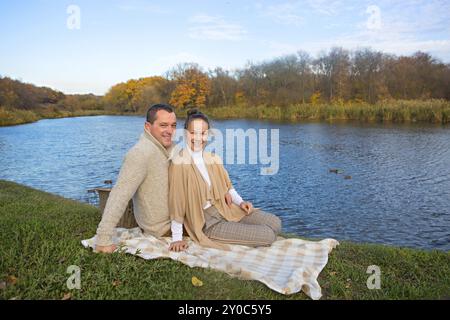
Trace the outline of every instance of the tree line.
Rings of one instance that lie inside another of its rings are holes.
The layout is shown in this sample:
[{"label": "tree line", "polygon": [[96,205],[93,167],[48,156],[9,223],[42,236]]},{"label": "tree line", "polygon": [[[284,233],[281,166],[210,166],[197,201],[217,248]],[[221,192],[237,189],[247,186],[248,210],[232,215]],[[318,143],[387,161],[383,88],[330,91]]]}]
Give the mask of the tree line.
[{"label": "tree line", "polygon": [[103,97],[90,94],[65,94],[47,87],[39,87],[32,84],[26,83],[6,77],[0,77],[0,107],[8,109],[26,110],[30,111],[42,108],[49,109],[56,112],[59,111],[94,110],[104,110]]},{"label": "tree line", "polygon": [[117,110],[139,110],[143,106],[147,106],[146,101],[161,101],[168,102],[179,108],[194,105],[202,107],[243,106],[263,105],[268,106],[283,106],[308,103],[314,104],[328,103],[364,102],[373,104],[381,100],[450,99],[450,65],[442,62],[426,53],[418,52],[410,56],[396,56],[369,49],[356,50],[352,52],[341,48],[333,48],[328,52],[324,52],[315,58],[303,51],[259,63],[248,63],[244,68],[233,71],[218,68],[206,71],[197,64],[191,63],[180,64],[168,72],[165,77],[155,77],[133,80],[113,86],[105,96],[108,101],[108,106]]},{"label": "tree line", "polygon": [[156,76],[134,79],[112,86],[104,96],[86,95],[67,95],[49,88],[38,87],[5,77],[0,77],[0,107],[29,110],[40,106],[51,107],[64,110],[104,110],[109,112],[132,113],[142,113],[153,103],[163,102],[172,104],[179,109],[194,105],[201,107],[247,106],[273,106],[280,107],[301,104],[343,104],[355,102],[372,104],[386,100],[401,100],[450,99],[450,66],[429,54],[420,51],[408,56],[397,56],[366,48],[351,51],[339,47],[335,47],[322,52],[315,57],[304,51],[257,63],[248,62],[245,67],[235,70],[226,70],[219,67],[209,71],[194,63],[181,63],[170,70],[163,76]]}]

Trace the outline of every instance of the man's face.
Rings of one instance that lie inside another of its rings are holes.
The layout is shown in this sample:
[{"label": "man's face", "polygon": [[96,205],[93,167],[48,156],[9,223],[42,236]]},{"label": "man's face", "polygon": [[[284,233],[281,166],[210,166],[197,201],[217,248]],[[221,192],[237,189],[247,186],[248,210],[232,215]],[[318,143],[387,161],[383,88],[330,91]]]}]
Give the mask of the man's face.
[{"label": "man's face", "polygon": [[172,136],[176,129],[176,116],[174,112],[170,113],[164,110],[159,110],[156,114],[156,120],[151,124],[148,122],[145,123],[145,127],[152,135],[155,138],[166,148],[169,148],[172,144]]}]

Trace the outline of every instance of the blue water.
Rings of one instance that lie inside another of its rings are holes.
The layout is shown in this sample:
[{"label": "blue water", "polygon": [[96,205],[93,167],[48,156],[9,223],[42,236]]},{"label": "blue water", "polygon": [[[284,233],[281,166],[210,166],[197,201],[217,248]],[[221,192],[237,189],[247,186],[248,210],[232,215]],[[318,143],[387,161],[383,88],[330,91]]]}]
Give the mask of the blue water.
[{"label": "blue water", "polygon": [[[230,128],[279,129],[280,137],[279,172],[273,175],[260,175],[260,169],[267,165],[226,165],[235,187],[243,198],[253,202],[256,206],[276,214],[282,218],[284,231],[312,238],[326,238],[388,244],[418,248],[450,250],[450,127],[419,124],[402,125],[398,124],[320,123],[304,123],[294,124],[241,120],[213,121],[214,127],[223,131]],[[137,140],[143,130],[143,119],[139,117],[111,116],[97,116],[46,120],[24,125],[0,128],[0,178],[13,181],[80,201],[93,201],[93,195],[86,190],[103,185],[104,179],[116,180],[124,154]],[[339,169],[341,173],[331,173],[329,169]],[[352,179],[344,179],[347,174]]]}]

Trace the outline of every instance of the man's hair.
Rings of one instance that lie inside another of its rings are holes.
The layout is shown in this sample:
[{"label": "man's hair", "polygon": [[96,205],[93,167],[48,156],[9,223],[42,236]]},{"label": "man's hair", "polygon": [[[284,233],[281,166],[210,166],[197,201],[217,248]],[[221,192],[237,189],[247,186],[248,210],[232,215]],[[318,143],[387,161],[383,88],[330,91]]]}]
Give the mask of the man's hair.
[{"label": "man's hair", "polygon": [[166,104],[154,104],[148,109],[146,117],[146,121],[152,124],[153,124],[157,117],[157,115],[156,115],[159,110],[164,110],[168,112],[168,113],[172,113],[174,112],[174,108],[170,105]]}]

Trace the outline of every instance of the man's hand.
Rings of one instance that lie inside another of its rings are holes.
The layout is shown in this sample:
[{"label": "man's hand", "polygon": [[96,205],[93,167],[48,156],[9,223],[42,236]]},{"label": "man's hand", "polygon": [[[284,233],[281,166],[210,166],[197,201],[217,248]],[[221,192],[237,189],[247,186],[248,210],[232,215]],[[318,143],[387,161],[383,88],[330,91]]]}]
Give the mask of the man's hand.
[{"label": "man's hand", "polygon": [[225,195],[225,201],[228,206],[231,207],[232,202],[232,198],[229,192],[228,191]]},{"label": "man's hand", "polygon": [[169,249],[171,251],[180,252],[186,250],[188,247],[188,245],[186,241],[182,240],[181,241],[177,241],[173,242],[170,244]]},{"label": "man's hand", "polygon": [[95,251],[101,253],[113,253],[117,248],[117,246],[113,244],[113,245],[106,246],[102,246],[96,245],[95,247]]},{"label": "man's hand", "polygon": [[247,215],[251,214],[253,210],[253,206],[251,202],[248,202],[244,201],[240,204],[240,208],[246,212],[246,216]]}]

